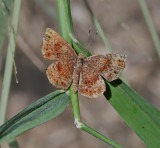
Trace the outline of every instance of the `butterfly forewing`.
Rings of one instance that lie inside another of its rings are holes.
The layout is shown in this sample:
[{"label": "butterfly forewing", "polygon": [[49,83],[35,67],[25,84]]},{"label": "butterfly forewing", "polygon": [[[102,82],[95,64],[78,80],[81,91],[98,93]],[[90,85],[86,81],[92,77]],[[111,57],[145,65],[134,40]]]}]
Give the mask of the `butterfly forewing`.
[{"label": "butterfly forewing", "polygon": [[52,60],[67,60],[74,59],[77,55],[73,48],[56,32],[53,29],[47,28],[45,33],[43,37],[42,53],[45,59]]},{"label": "butterfly forewing", "polygon": [[71,85],[73,72],[74,68],[74,65],[75,61],[73,60],[69,60],[71,61],[56,61],[51,64],[47,69],[46,73],[49,80],[51,84],[58,88],[63,89],[69,89],[67,88]]},{"label": "butterfly forewing", "polygon": [[81,94],[90,98],[95,98],[102,94],[105,90],[105,83],[103,79],[94,69],[89,67],[83,66],[80,76],[79,89],[80,94]]},{"label": "butterfly forewing", "polygon": [[84,64],[91,68],[92,68],[96,71],[107,80],[110,81],[112,81],[116,79],[120,76],[120,74],[124,68],[125,67],[125,63],[126,57],[125,55],[113,54],[108,54],[106,55],[99,55],[91,56],[87,58],[84,60]]}]

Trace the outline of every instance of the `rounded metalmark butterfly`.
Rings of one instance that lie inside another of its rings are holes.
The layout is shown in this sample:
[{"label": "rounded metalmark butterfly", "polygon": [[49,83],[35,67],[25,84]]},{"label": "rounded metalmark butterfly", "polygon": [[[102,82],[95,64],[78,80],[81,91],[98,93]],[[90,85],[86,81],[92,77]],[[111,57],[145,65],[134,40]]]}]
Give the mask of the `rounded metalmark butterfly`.
[{"label": "rounded metalmark butterfly", "polygon": [[124,68],[125,67],[126,55],[115,54],[97,55],[91,56],[85,59],[83,54],[81,54],[77,55],[73,48],[56,32],[53,29],[47,28],[45,33],[43,37],[42,53],[45,59],[49,60],[53,60],[53,62],[47,69],[46,73],[49,80],[51,84],[55,86],[57,88],[64,89],[68,89],[72,82],[73,80],[73,90],[75,94],[78,90],[80,94],[81,94],[90,98],[94,98],[99,96],[104,93],[106,89],[105,84],[103,77],[104,78],[110,82],[116,79],[120,76],[120,74]]}]

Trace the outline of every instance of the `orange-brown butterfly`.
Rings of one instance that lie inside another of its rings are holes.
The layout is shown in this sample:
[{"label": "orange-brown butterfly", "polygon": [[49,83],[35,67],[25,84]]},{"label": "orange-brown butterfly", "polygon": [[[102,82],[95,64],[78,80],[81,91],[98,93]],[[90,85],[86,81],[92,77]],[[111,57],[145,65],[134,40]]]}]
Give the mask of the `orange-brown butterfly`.
[{"label": "orange-brown butterfly", "polygon": [[64,89],[68,89],[72,82],[73,80],[73,90],[75,94],[78,90],[82,95],[89,97],[90,98],[94,98],[99,96],[104,93],[105,89],[106,91],[105,83],[103,79],[104,78],[110,82],[118,78],[120,74],[124,68],[125,67],[126,55],[112,54],[101,55],[97,55],[91,56],[85,59],[83,54],[81,54],[77,55],[73,48],[56,32],[53,29],[47,28],[45,33],[43,37],[42,53],[45,59],[49,60],[53,60],[53,62],[47,69],[46,73],[49,80],[51,84],[55,86],[57,88]]}]

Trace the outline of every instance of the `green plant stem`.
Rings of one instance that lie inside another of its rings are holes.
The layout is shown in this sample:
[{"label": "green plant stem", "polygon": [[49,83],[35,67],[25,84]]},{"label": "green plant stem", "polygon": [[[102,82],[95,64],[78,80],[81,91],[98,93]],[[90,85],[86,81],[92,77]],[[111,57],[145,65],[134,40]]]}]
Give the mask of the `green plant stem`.
[{"label": "green plant stem", "polygon": [[[69,0],[57,0],[59,20],[60,30],[61,34],[66,41],[72,46],[72,42],[71,38],[69,34],[71,33],[74,34],[73,31],[72,21],[71,16],[70,8],[70,4]],[[72,107],[74,116],[74,120],[76,121],[80,121],[80,116],[79,101],[78,94],[74,94],[73,90],[73,86],[71,84],[70,91],[70,95]]]},{"label": "green plant stem", "polygon": [[94,130],[85,124],[82,123],[81,125],[81,129],[92,135],[101,140],[104,141],[104,142],[109,144],[116,148],[124,148],[112,140],[105,137],[105,136]]},{"label": "green plant stem", "polygon": [[144,0],[139,0],[139,4],[143,13],[144,17],[146,22],[151,35],[153,41],[159,57],[160,59],[160,41],[157,33],[151,18],[149,11],[147,7],[146,1]]},{"label": "green plant stem", "polygon": [[[72,43],[71,34],[74,38],[74,35],[72,23],[70,8],[70,5],[69,0],[57,0],[58,9],[59,19],[60,29],[62,37],[72,46]],[[117,148],[120,148],[120,146],[114,142],[110,140],[104,136],[94,130],[90,128],[86,125],[80,122],[80,117],[79,100],[77,92],[76,94],[74,94],[73,89],[73,85],[71,85],[70,90],[70,95],[72,107],[74,116],[74,120],[77,127],[82,129],[83,130],[87,132],[101,140]],[[75,44],[75,46],[77,45],[77,49],[78,51],[78,46],[82,46],[81,44]],[[90,53],[88,52],[84,54],[86,55]],[[84,49],[81,52],[87,51]],[[81,125],[83,126],[79,127],[77,126]],[[116,146],[118,145],[119,147]],[[80,50],[79,51],[80,53]]]},{"label": "green plant stem", "polygon": [[13,0],[6,0],[8,1],[4,0],[0,0],[0,21],[1,19],[0,24],[0,53],[1,53],[3,45],[4,39],[5,39],[5,35],[7,31],[8,23],[8,21],[10,14],[13,2]]},{"label": "green plant stem", "polygon": [[0,106],[0,125],[1,125],[5,122],[5,118],[7,107],[8,100],[10,88],[12,75],[14,60],[14,56],[16,44],[16,37],[18,25],[19,19],[20,10],[21,6],[21,0],[16,0],[14,1],[13,14],[12,19],[10,32],[9,41],[7,52],[6,62],[4,74],[4,77],[2,85],[1,101]]},{"label": "green plant stem", "polygon": [[103,30],[99,22],[95,16],[94,15],[87,1],[88,0],[84,0],[84,2],[91,16],[91,18],[98,32],[98,33],[100,36],[106,48],[107,48],[109,53],[112,53],[113,51],[109,42],[106,36],[105,35]]},{"label": "green plant stem", "polygon": [[70,88],[70,95],[73,112],[74,116],[75,123],[76,122],[78,121],[79,123],[81,121],[80,116],[80,111],[79,104],[78,93],[75,94],[73,91],[73,83]]},{"label": "green plant stem", "polygon": [[64,39],[72,46],[72,41],[69,34],[72,32],[72,34],[74,34],[73,31],[72,21],[70,11],[70,4],[69,0],[57,0],[58,10],[58,16],[59,20],[60,32]]}]

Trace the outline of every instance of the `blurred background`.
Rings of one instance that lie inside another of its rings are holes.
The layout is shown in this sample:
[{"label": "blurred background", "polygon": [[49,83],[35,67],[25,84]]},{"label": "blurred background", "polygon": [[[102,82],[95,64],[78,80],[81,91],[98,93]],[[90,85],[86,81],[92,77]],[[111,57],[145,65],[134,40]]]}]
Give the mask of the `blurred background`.
[{"label": "blurred background", "polygon": [[[125,76],[131,87],[135,90],[148,101],[160,110],[160,69],[158,65],[160,64],[157,53],[140,8],[138,1],[126,0],[91,0],[89,3],[95,15],[102,26],[115,53],[127,54],[127,65],[124,71]],[[17,85],[15,77],[13,74],[7,117],[8,119],[12,117],[29,105],[38,99],[55,90],[56,90],[48,81],[44,71],[51,62],[49,61],[45,61],[41,53],[42,38],[47,26],[59,32],[57,12],[56,0],[23,0],[20,17],[17,42],[15,61],[18,73],[17,75],[18,83]],[[27,132],[17,138],[20,147],[27,148],[92,148],[111,148],[108,145],[88,134],[76,128],[73,122],[73,118],[71,106],[70,104],[63,113],[54,119]],[[145,146],[141,140],[132,131],[125,123],[106,99],[102,96],[97,99],[90,99],[80,96],[80,105],[82,121],[106,136],[116,141],[120,144],[127,148],[145,148]],[[75,33],[78,40],[93,54],[106,54],[107,50],[98,34],[96,36],[96,30],[90,18],[90,16],[82,0],[71,0],[71,10]],[[157,32],[160,34],[160,0],[147,0],[148,7]],[[0,81],[2,84],[4,65],[0,72]],[[7,148],[7,144],[3,144],[2,148]],[[6,62],[4,57],[2,65]],[[7,49],[7,44],[3,48]],[[5,51],[3,55],[5,56]]]}]

